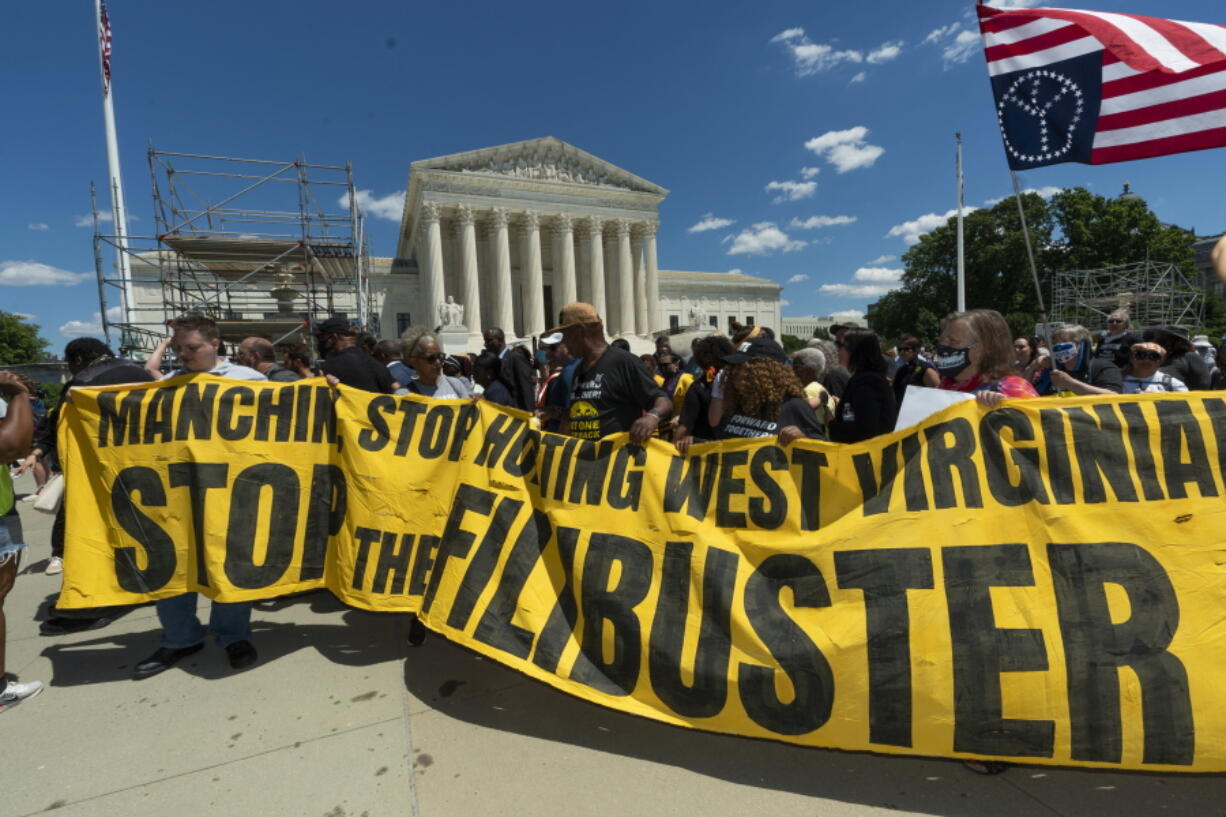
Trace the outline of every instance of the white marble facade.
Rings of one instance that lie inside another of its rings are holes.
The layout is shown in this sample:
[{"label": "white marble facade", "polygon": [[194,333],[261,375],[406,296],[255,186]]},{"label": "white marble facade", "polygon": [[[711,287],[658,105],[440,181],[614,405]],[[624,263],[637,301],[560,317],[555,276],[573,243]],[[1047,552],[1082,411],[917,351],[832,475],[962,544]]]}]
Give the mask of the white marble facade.
[{"label": "white marble facade", "polygon": [[[691,303],[705,302],[703,326],[714,316],[723,330],[731,319],[778,325],[780,287],[772,282],[743,275],[659,271],[656,241],[659,205],[669,191],[554,138],[548,137],[415,162],[411,166],[400,236],[390,277],[403,275],[415,281],[409,302],[401,299],[410,292],[400,286],[388,291],[382,303],[382,334],[389,337],[409,323],[433,324],[438,305],[450,297],[463,306],[472,349],[479,349],[482,329],[499,326],[510,336],[534,337],[555,324],[559,308],[576,299],[592,303],[604,318],[609,335],[641,339],[676,326],[691,326]],[[383,289],[379,277],[372,278],[376,293]]]}]

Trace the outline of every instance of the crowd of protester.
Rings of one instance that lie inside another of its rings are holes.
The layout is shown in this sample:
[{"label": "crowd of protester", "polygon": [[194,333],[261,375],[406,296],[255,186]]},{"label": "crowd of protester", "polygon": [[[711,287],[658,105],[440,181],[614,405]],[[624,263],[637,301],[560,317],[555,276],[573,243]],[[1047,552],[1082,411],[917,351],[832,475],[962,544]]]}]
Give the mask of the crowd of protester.
[{"label": "crowd of protester", "polygon": [[[315,355],[303,344],[274,345],[268,338],[246,337],[226,356],[217,325],[207,317],[188,315],[171,322],[170,333],[144,365],[116,355],[102,342],[88,337],[69,342],[64,354],[70,374],[59,403],[49,412],[37,383],[0,371],[0,458],[17,466],[0,473],[0,667],[0,712],[43,690],[39,681],[21,683],[4,674],[4,600],[14,581],[24,545],[11,477],[31,471],[37,490],[21,500],[34,500],[62,469],[55,434],[60,409],[76,387],[139,383],[193,373],[285,383],[312,377],[376,393],[487,401],[529,414],[545,430],[592,440],[624,431],[638,445],[653,437],[670,443],[683,454],[697,443],[736,438],[775,437],[785,446],[801,438],[854,444],[893,430],[910,386],[967,392],[989,407],[1011,398],[1171,392],[1226,388],[1226,350],[1173,325],[1135,329],[1124,311],[1113,312],[1099,333],[1077,324],[1056,325],[1046,337],[1014,336],[1000,313],[982,309],[948,315],[930,352],[916,335],[903,336],[889,351],[875,332],[852,326],[832,326],[832,340],[815,339],[788,356],[769,327],[747,326],[690,339],[684,348],[674,349],[670,336],[656,338],[654,353],[632,354],[628,340],[607,338],[601,315],[588,303],[570,303],[560,312],[558,324],[530,343],[509,344],[502,328],[486,329],[480,355],[448,354],[430,329],[410,328],[397,340],[380,340],[358,331],[342,318],[329,318],[314,326]],[[149,678],[203,648],[209,631],[217,638],[235,670],[259,661],[251,636],[251,603],[213,603],[207,627],[197,618],[195,593],[155,602],[163,633],[159,650],[134,665],[134,678]],[[104,626],[127,608],[58,609],[54,605],[39,630],[49,636]],[[63,571],[65,531],[72,518],[61,502],[52,528],[49,575]],[[408,643],[422,644],[426,629],[413,618]],[[976,771],[995,772],[998,765],[971,762]]]}]

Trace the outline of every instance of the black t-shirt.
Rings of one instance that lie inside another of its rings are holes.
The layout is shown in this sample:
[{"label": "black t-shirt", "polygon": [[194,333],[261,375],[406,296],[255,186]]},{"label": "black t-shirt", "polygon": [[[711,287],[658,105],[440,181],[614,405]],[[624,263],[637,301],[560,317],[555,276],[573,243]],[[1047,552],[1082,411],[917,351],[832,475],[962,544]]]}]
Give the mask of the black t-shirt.
[{"label": "black t-shirt", "polygon": [[380,363],[356,347],[350,347],[328,357],[320,367],[324,374],[334,375],[343,385],[378,393],[393,394],[392,377],[385,364]]},{"label": "black t-shirt", "polygon": [[1133,333],[1125,332],[1121,337],[1112,339],[1105,336],[1101,337],[1095,351],[1095,357],[1111,361],[1121,368],[1127,365],[1131,346],[1140,340]]},{"label": "black t-shirt", "polygon": [[841,398],[843,395],[850,378],[850,374],[845,369],[840,366],[832,366],[821,380],[821,384],[832,396]]},{"label": "black t-shirt", "polygon": [[881,372],[858,372],[850,378],[843,398],[840,402],[835,416],[829,428],[830,438],[837,442],[858,442],[893,430],[897,414],[897,406],[891,386]]},{"label": "black t-shirt", "polygon": [[696,379],[687,390],[678,423],[685,426],[691,436],[698,440],[712,440],[716,438],[715,433],[709,422],[709,409],[711,401],[711,397],[709,385],[701,380]]},{"label": "black t-shirt", "polygon": [[269,381],[278,382],[295,382],[303,378],[296,373],[275,363],[264,373]]},{"label": "black t-shirt", "polygon": [[717,439],[766,437],[777,435],[780,429],[790,426],[797,426],[808,439],[826,439],[814,412],[805,398],[793,397],[784,401],[780,407],[777,419],[773,421],[766,420],[735,413],[722,423],[717,432]]},{"label": "black t-shirt", "polygon": [[1160,371],[1179,379],[1187,385],[1190,390],[1205,390],[1211,388],[1212,374],[1208,365],[1200,355],[1193,349],[1184,354],[1171,360],[1167,365],[1161,367]]},{"label": "black t-shirt", "polygon": [[625,431],[665,393],[647,373],[639,360],[631,354],[615,347],[608,347],[594,365],[586,369],[581,364],[575,374],[569,411],[570,435],[580,438],[595,439]]},{"label": "black t-shirt", "polygon": [[901,405],[908,385],[924,386],[924,375],[927,370],[936,368],[928,361],[917,357],[916,359],[899,367],[892,381],[892,385],[897,405]]}]

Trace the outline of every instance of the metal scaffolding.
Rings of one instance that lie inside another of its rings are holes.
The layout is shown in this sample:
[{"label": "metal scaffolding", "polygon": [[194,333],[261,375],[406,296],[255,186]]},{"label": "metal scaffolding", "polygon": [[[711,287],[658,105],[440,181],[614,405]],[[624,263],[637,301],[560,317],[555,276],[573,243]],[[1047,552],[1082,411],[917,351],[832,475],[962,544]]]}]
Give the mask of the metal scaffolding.
[{"label": "metal scaffolding", "polygon": [[[351,166],[311,165],[303,159],[285,162],[148,150],[155,232],[152,236],[127,236],[127,250],[122,249],[116,236],[102,234],[95,207],[95,255],[103,326],[109,341],[112,329],[119,332],[119,345],[124,353],[149,353],[166,333],[166,322],[182,314],[203,314],[217,321],[224,340],[233,342],[256,335],[277,343],[307,338],[304,329],[329,316],[343,316],[359,329],[378,333],[371,300],[369,255],[362,214],[356,202]],[[130,280],[104,261],[104,247],[129,256]]]},{"label": "metal scaffolding", "polygon": [[1128,311],[1133,326],[1177,325],[1187,327],[1200,326],[1203,317],[1204,293],[1175,264],[1146,261],[1131,264],[1088,270],[1056,271],[1053,281],[1051,321],[1082,324],[1093,330],[1105,326],[1105,321],[1111,312],[1121,309]]}]

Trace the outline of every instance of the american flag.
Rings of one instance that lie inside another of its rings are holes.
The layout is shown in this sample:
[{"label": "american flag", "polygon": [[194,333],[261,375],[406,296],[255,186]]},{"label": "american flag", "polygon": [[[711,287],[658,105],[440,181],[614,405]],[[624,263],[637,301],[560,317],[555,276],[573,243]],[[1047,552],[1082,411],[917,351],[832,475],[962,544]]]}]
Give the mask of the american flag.
[{"label": "american flag", "polygon": [[111,84],[111,70],[112,34],[105,0],[101,0],[100,6],[99,29],[99,39],[100,43],[104,93],[109,93]]},{"label": "american flag", "polygon": [[981,4],[978,9],[987,63],[1010,167],[1016,170],[1066,162],[1102,164],[1226,146],[1226,26],[1178,21],[1126,14],[1046,8],[1002,10]]}]

